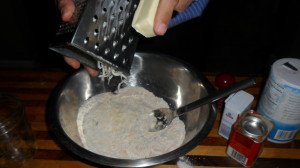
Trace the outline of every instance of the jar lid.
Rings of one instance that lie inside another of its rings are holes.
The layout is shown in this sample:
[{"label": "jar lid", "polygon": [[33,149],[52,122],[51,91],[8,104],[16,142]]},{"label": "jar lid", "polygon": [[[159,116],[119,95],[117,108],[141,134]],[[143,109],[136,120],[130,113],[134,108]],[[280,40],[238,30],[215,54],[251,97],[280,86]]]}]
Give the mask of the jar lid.
[{"label": "jar lid", "polygon": [[273,127],[273,125],[270,121],[266,119],[262,116],[252,112],[254,111],[250,111],[241,119],[240,124],[240,129],[243,134],[248,137],[252,139],[256,142],[259,143],[264,141]]},{"label": "jar lid", "polygon": [[277,79],[283,81],[291,86],[293,86],[296,88],[300,88],[300,59],[294,58],[282,58],[273,63],[272,67],[272,71]]}]

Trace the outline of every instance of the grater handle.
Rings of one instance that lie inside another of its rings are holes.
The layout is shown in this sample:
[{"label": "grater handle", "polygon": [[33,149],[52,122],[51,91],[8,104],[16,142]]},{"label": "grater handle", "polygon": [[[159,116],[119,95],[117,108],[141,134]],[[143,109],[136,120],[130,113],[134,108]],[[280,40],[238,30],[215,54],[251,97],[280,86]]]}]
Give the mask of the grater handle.
[{"label": "grater handle", "polygon": [[187,9],[182,12],[177,14],[176,16],[172,18],[169,24],[169,28],[170,28],[182,23],[197,17],[200,17],[202,14],[209,1],[210,0],[194,0],[189,6]]}]

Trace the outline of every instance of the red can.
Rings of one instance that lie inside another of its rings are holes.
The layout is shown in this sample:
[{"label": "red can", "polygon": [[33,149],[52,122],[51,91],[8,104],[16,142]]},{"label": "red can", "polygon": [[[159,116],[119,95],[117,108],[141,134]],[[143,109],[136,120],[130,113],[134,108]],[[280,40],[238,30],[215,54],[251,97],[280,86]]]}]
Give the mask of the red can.
[{"label": "red can", "polygon": [[273,127],[273,124],[268,120],[262,116],[256,113],[252,109],[239,118],[235,123],[232,129],[232,131],[229,139],[227,148],[226,153],[232,158],[241,164],[246,167],[251,167],[260,154],[262,150],[263,141],[264,141]]}]

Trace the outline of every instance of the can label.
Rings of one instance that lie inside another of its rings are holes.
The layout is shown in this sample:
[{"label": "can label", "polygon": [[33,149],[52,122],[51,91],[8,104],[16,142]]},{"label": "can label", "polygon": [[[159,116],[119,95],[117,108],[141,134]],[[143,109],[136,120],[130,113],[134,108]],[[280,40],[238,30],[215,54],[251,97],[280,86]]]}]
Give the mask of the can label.
[{"label": "can label", "polygon": [[275,120],[280,121],[283,123],[295,124],[299,124],[300,118],[300,111],[299,113],[300,105],[300,89],[284,84],[284,81],[278,79],[273,75],[271,75],[270,78],[265,87],[262,98],[261,103],[259,107],[259,111],[261,111],[266,115],[271,118]]},{"label": "can label", "polygon": [[230,138],[228,147],[227,148],[227,152],[228,156],[229,156],[241,164],[246,167],[251,167],[259,155],[261,151],[262,147],[262,145],[261,143],[257,143],[253,140],[245,135],[235,130],[234,130]]},{"label": "can label", "polygon": [[300,128],[300,86],[298,87],[289,83],[285,78],[285,73],[291,73],[295,71],[287,72],[282,72],[283,70],[279,67],[273,66],[269,77],[266,84],[259,103],[258,106],[257,111],[261,114],[272,120],[274,124],[274,128],[269,135],[268,140],[277,143],[285,143],[289,142],[293,140],[297,132]]},{"label": "can label", "polygon": [[233,147],[229,146],[228,145],[227,154],[238,162],[243,165],[246,165],[248,161],[248,158],[243,154],[234,149]]}]

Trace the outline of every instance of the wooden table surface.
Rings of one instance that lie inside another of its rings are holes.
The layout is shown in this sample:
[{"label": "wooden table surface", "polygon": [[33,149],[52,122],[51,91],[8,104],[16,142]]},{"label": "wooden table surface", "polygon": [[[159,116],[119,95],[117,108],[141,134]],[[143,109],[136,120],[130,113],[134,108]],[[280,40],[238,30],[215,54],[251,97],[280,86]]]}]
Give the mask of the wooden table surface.
[{"label": "wooden table surface", "polygon": [[[4,70],[0,70],[0,92],[10,93],[19,97],[24,103],[26,107],[26,115],[36,136],[37,150],[33,159],[28,161],[25,165],[26,168],[79,168],[93,167],[69,155],[60,148],[49,134],[45,119],[46,104],[50,94],[61,80],[65,78],[67,74],[61,71],[54,71]],[[218,135],[218,128],[220,121],[220,114],[218,117],[213,128],[206,139],[202,143],[185,155],[194,167],[240,167],[242,166],[228,157],[225,152],[226,146],[226,140]],[[277,144],[265,141],[263,151],[255,163],[254,167],[300,167],[300,137],[299,134],[293,142],[285,144]],[[255,100],[253,107],[255,109],[256,101],[262,88],[263,78],[258,76],[258,84],[245,90],[255,96]],[[178,167],[177,160],[173,160],[164,164],[155,166],[157,168]],[[205,73],[208,79],[213,83],[215,76],[215,74]],[[246,76],[235,76],[238,81],[248,77]]]}]

